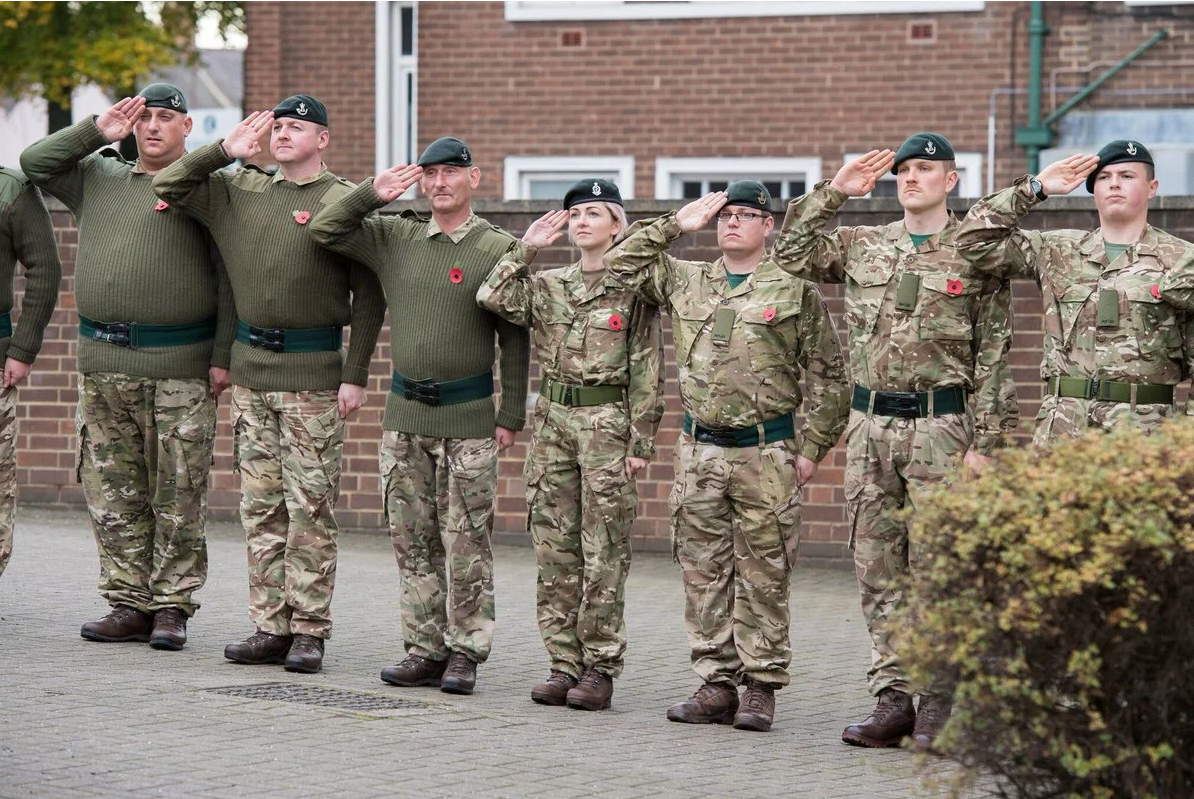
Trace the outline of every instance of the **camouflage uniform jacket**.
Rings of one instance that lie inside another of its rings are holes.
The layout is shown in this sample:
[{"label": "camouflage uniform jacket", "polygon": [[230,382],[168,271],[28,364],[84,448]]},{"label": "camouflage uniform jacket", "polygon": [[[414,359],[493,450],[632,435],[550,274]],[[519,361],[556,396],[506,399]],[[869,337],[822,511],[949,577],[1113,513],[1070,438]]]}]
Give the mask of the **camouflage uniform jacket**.
[{"label": "camouflage uniform jacket", "polygon": [[[1101,230],[1023,231],[1018,221],[1040,202],[1029,186],[1030,176],[1023,176],[1009,188],[981,200],[972,207],[955,238],[958,252],[978,269],[1004,277],[1035,278],[1044,297],[1045,353],[1041,369],[1042,379],[1070,376],[1140,383],[1177,384],[1189,373],[1189,317],[1164,299],[1159,286],[1164,275],[1191,248],[1191,244],[1146,225],[1141,237],[1113,263],[1108,263]],[[1118,323],[1099,325],[1098,303],[1103,292],[1114,292]]]},{"label": "camouflage uniform jacket", "polygon": [[[673,212],[656,220],[644,220],[631,225],[627,237],[604,255],[610,275],[645,301],[668,309],[672,321],[675,357],[683,407],[696,422],[714,428],[744,428],[799,410],[803,399],[800,382],[803,373],[811,406],[801,432],[800,455],[819,462],[839,439],[849,415],[849,389],[839,339],[816,284],[783,274],[768,254],[740,286],[731,290],[722,258],[712,263],[680,260],[667,254],[668,244],[682,235]],[[713,335],[717,316],[733,311],[730,333],[719,343]]]},{"label": "camouflage uniform jacket", "polygon": [[527,274],[538,250],[520,241],[497,263],[476,296],[480,306],[516,325],[532,328],[533,340],[544,378],[568,385],[585,386],[626,386],[631,430],[628,457],[652,458],[655,453],[655,437],[663,412],[663,340],[657,307],[638,300],[633,293],[611,284],[608,278],[590,289],[586,283],[579,264]]},{"label": "camouflage uniform jacket", "polygon": [[[975,395],[975,449],[985,455],[1000,447],[1018,422],[1018,402],[1008,360],[1012,334],[1010,281],[981,274],[959,257],[953,245],[958,223],[951,217],[947,227],[916,248],[902,220],[883,226],[824,228],[848,197],[824,181],[803,197],[792,200],[774,250],[776,263],[788,273],[816,282],[845,284],[845,319],[849,333],[851,378],[859,386],[880,391],[926,391],[959,385]],[[898,291],[907,274],[920,280],[915,296],[900,304]]]}]

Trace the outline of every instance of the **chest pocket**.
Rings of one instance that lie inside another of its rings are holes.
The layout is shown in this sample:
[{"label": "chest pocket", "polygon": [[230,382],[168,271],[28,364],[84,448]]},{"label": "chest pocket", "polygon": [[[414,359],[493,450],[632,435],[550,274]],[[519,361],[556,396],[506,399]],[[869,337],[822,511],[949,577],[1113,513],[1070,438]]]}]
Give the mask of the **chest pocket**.
[{"label": "chest pocket", "polygon": [[706,298],[697,298],[681,295],[673,295],[671,299],[672,309],[672,321],[675,358],[678,365],[687,365],[695,341],[714,313],[716,306],[714,302]]},{"label": "chest pocket", "polygon": [[[1054,296],[1054,302],[1047,304],[1045,316],[1046,332],[1067,346],[1073,342],[1075,331],[1086,307],[1097,286],[1085,284],[1072,284],[1058,289]],[[1094,309],[1092,304],[1091,312],[1093,316]]]},{"label": "chest pocket", "polygon": [[[575,317],[575,310],[566,303],[543,298],[536,293],[533,302],[533,332],[536,355],[548,366],[555,369],[560,359],[560,350],[565,344],[570,335]],[[581,330],[581,343],[583,347],[583,324]]]},{"label": "chest pocket", "polygon": [[782,366],[789,366],[795,362],[798,332],[796,322],[801,306],[800,302],[786,300],[765,304],[758,304],[742,309],[739,313],[746,336],[751,368],[756,371]]},{"label": "chest pocket", "polygon": [[895,261],[885,257],[881,257],[861,263],[846,269],[850,279],[845,296],[845,321],[850,328],[869,333],[874,330],[882,307],[887,288],[895,271]]},{"label": "chest pocket", "polygon": [[600,308],[589,311],[586,336],[586,360],[590,367],[589,371],[605,372],[617,369],[627,361],[627,344],[630,325],[630,311],[627,307],[618,306],[613,308]]},{"label": "chest pocket", "polygon": [[922,339],[943,340],[970,340],[972,336],[971,312],[975,298],[981,291],[984,279],[971,276],[943,274],[927,274],[921,276],[921,294],[918,305],[920,335]]},{"label": "chest pocket", "polygon": [[1159,296],[1159,289],[1153,294],[1161,278],[1160,274],[1153,276],[1143,275],[1144,281],[1131,283],[1121,293],[1122,301],[1120,309],[1121,329],[1129,325],[1139,342],[1141,354],[1165,357],[1180,357],[1181,336],[1174,308]]}]

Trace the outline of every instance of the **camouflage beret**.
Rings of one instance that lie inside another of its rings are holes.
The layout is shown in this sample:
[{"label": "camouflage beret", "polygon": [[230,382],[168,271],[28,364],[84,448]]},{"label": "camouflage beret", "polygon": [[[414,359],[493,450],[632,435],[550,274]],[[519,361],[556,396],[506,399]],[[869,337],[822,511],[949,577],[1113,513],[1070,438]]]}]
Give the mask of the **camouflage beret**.
[{"label": "camouflage beret", "polygon": [[613,182],[602,178],[587,178],[579,181],[566,192],[563,202],[563,208],[567,210],[576,205],[591,202],[611,202],[619,205],[623,204],[619,189]]},{"label": "camouflage beret", "polygon": [[310,95],[298,94],[289,97],[280,102],[273,110],[274,118],[293,118],[306,121],[310,121],[323,126],[328,126],[328,119],[326,107],[317,99]]},{"label": "camouflage beret", "polygon": [[896,154],[891,173],[896,174],[899,166],[902,162],[911,159],[946,161],[955,159],[955,153],[949,140],[939,134],[928,132],[922,132],[909,137],[901,146]]},{"label": "camouflage beret", "polygon": [[1096,177],[1100,171],[1110,164],[1128,162],[1138,162],[1155,166],[1151,153],[1142,143],[1128,140],[1115,140],[1106,145],[1098,151],[1097,155],[1099,160],[1098,166],[1086,179],[1086,190],[1092,193]]},{"label": "camouflage beret", "polygon": [[146,100],[146,108],[158,107],[183,113],[187,113],[188,109],[186,97],[180,89],[170,83],[152,83],[142,88],[138,95]]},{"label": "camouflage beret", "polygon": [[417,163],[418,166],[427,166],[443,164],[471,167],[473,162],[470,150],[464,142],[455,137],[447,136],[435,140],[424,150]]},{"label": "camouflage beret", "polygon": [[771,210],[772,198],[769,192],[762,183],[752,180],[738,180],[729,184],[726,189],[727,198],[726,205],[746,206],[769,212]]}]

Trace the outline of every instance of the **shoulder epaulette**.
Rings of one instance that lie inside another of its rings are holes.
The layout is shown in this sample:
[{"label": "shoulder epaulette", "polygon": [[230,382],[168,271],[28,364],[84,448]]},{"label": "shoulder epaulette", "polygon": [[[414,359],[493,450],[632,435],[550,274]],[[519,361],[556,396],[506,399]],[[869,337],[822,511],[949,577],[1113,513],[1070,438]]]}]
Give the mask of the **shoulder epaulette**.
[{"label": "shoulder epaulette", "polygon": [[103,148],[97,152],[100,157],[113,159],[125,164],[130,164],[120,153],[117,149],[109,147],[107,148]]}]

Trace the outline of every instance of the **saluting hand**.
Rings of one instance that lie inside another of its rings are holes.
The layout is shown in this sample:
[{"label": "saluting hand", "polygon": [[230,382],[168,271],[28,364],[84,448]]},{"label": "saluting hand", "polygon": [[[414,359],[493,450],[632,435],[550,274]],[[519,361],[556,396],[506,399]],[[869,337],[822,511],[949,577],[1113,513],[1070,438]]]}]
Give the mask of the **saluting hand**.
[{"label": "saluting hand", "polygon": [[236,126],[232,130],[223,140],[223,148],[228,157],[235,159],[246,159],[261,152],[260,140],[265,132],[269,130],[273,122],[274,116],[272,111],[253,112],[244,120]]},{"label": "saluting hand", "polygon": [[146,103],[145,98],[138,96],[131,98],[124,98],[98,116],[96,120],[96,124],[101,133],[109,143],[119,142],[131,134],[134,126],[144,110]]},{"label": "saluting hand", "polygon": [[726,192],[711,192],[676,211],[676,221],[681,230],[688,233],[694,232],[705,227],[719,210],[726,204],[728,197]]},{"label": "saluting hand", "polygon": [[1037,175],[1037,179],[1041,182],[1044,192],[1048,195],[1063,195],[1068,194],[1084,183],[1087,176],[1097,168],[1099,161],[1098,156],[1086,154],[1077,154],[1051,164]]},{"label": "saluting hand", "polygon": [[882,150],[873,150],[858,158],[844,164],[833,179],[831,185],[836,189],[852,197],[861,197],[871,192],[882,176],[890,171],[895,159],[895,153],[887,148]]},{"label": "saluting hand", "polygon": [[568,223],[570,211],[566,210],[557,210],[546,213],[531,224],[522,237],[522,241],[534,248],[539,249],[549,246],[559,239]]},{"label": "saluting hand", "polygon": [[375,192],[381,201],[390,202],[396,199],[419,180],[423,172],[423,168],[416,165],[399,164],[386,170],[375,177],[372,184]]}]

